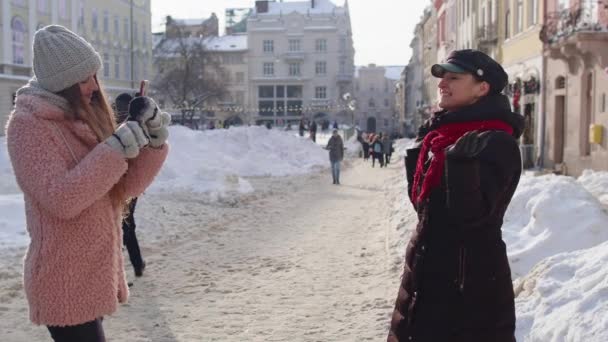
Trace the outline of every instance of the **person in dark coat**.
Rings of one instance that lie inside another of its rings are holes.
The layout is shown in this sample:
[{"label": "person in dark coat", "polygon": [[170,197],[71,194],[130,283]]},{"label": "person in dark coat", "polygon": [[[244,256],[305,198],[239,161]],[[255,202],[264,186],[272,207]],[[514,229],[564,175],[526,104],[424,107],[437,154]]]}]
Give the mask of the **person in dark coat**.
[{"label": "person in dark coat", "polygon": [[343,159],[344,155],[344,146],[343,141],[337,130],[333,130],[332,135],[327,144],[326,149],[329,150],[329,156],[331,165],[332,173],[333,184],[338,185],[340,184],[340,164]]},{"label": "person in dark coat", "polygon": [[[136,207],[137,199],[136,197],[131,199],[128,206],[128,210],[122,220],[123,238],[123,243],[127,249],[131,263],[134,269],[134,273],[138,277],[142,276],[146,264],[142,257],[135,230],[136,226],[134,215]],[[116,97],[114,106],[118,124],[128,119],[129,111],[129,104],[133,97],[127,93],[122,93]]]},{"label": "person in dark coat", "polygon": [[313,142],[316,142],[317,124],[314,120],[310,123],[310,127],[309,131],[310,137]]},{"label": "person in dark coat", "polygon": [[306,128],[305,121],[306,120],[302,119],[300,120],[299,129],[299,136],[302,137],[304,136],[304,132]]},{"label": "person in dark coat", "polygon": [[451,53],[445,64],[436,64],[431,68],[432,75],[441,79],[439,86],[441,111],[434,114],[419,130],[418,145],[408,150],[405,161],[409,197],[417,213],[419,221],[406,250],[405,265],[391,321],[387,342],[409,341],[428,342],[514,342],[515,322],[514,296],[509,263],[501,231],[504,214],[519,182],[521,171],[521,158],[517,141],[523,130],[523,117],[511,111],[509,99],[501,93],[509,80],[502,67],[487,55],[475,50],[459,50]]},{"label": "person in dark coat", "polygon": [[384,165],[387,166],[390,162],[391,157],[393,149],[393,141],[389,135],[384,133],[382,141],[383,147]]}]

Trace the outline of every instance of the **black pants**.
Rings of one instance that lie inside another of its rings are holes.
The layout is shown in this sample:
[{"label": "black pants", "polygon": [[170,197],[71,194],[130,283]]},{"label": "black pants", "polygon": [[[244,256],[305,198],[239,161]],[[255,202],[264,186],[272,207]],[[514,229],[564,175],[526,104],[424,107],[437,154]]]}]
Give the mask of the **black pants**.
[{"label": "black pants", "polygon": [[129,205],[129,211],[128,215],[124,218],[122,223],[123,233],[123,242],[127,249],[132,266],[136,269],[140,269],[143,265],[143,260],[135,231],[136,227],[134,216],[135,207],[136,207],[137,198],[134,198]]},{"label": "black pants", "polygon": [[393,154],[386,154],[384,155],[385,159],[385,165],[388,165],[390,163],[391,155]]},{"label": "black pants", "polygon": [[384,158],[382,153],[380,152],[373,152],[372,155],[372,167],[376,166],[375,165],[375,160],[377,159],[380,165],[380,167],[383,167],[384,165]]},{"label": "black pants", "polygon": [[369,144],[365,143],[362,144],[363,154],[364,160],[368,160],[369,158]]},{"label": "black pants", "polygon": [[102,317],[93,321],[87,322],[79,325],[62,327],[54,326],[47,326],[48,329],[52,337],[55,342],[106,342],[102,325]]}]

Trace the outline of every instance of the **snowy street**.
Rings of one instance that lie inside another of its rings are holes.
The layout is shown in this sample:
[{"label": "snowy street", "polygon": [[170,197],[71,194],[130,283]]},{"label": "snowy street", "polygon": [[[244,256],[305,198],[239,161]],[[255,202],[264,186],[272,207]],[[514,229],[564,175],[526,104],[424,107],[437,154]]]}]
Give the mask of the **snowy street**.
[{"label": "snowy street", "polygon": [[[195,195],[146,195],[142,199],[136,215],[141,246],[148,265],[143,278],[135,279],[129,304],[121,307],[115,316],[106,318],[104,324],[109,341],[379,341],[385,337],[399,281],[401,258],[393,254],[398,233],[388,219],[399,188],[388,188],[389,180],[402,176],[402,163],[383,170],[357,160],[343,172],[342,186],[332,186],[329,172],[324,172],[298,177],[248,179],[256,189],[265,189],[235,200],[222,200],[216,203],[200,201]],[[0,295],[0,328],[6,342],[42,340],[47,337],[47,329],[32,326],[27,317],[27,306],[21,286],[21,262],[19,254],[1,258]],[[127,263],[128,276],[133,279],[132,270]]]}]

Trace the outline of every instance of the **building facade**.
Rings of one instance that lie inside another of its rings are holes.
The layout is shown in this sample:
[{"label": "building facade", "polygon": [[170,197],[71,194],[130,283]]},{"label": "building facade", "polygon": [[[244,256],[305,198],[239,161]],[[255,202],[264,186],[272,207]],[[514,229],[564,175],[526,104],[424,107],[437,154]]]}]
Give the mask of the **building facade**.
[{"label": "building facade", "polygon": [[249,98],[248,108],[253,110],[253,121],[258,124],[269,123],[276,125],[295,124],[303,118],[322,120],[336,120],[340,123],[351,123],[353,117],[343,102],[344,94],[353,92],[354,62],[354,51],[348,2],[342,7],[337,6],[329,0],[309,0],[305,1],[285,2],[257,1],[255,9],[248,19],[247,28],[249,55],[249,84],[248,88]]},{"label": "building facade", "polygon": [[424,117],[428,118],[432,112],[437,110],[438,92],[438,86],[439,80],[431,75],[431,67],[439,61],[437,57],[437,12],[434,6],[429,6],[425,11],[421,24],[422,28],[422,60],[424,85],[422,90],[422,94]]},{"label": "building facade", "polygon": [[36,30],[50,24],[60,24],[79,34],[92,44],[102,57],[103,66],[98,75],[110,99],[119,93],[136,89],[140,79],[149,78],[152,62],[152,45],[150,0],[93,0],[89,1],[47,0],[3,0],[0,12],[2,20],[0,40],[0,124],[4,125],[13,105],[13,100],[16,90],[25,84],[32,76],[32,62],[31,47]]},{"label": "building facade", "polygon": [[585,169],[608,170],[608,143],[607,139],[608,113],[607,99],[608,79],[606,72],[608,65],[608,29],[608,9],[595,1],[575,0],[569,1],[549,0],[547,6],[541,37],[544,43],[545,71],[544,75],[545,93],[545,114],[540,121],[544,136],[542,160],[545,167],[570,175],[578,175]]},{"label": "building facade", "polygon": [[357,100],[357,107],[355,111],[355,125],[357,125],[363,130],[367,132],[384,132],[390,134],[398,132],[399,128],[398,112],[396,102],[395,91],[400,79],[404,66],[378,66],[374,64],[358,68],[355,80],[355,90],[354,95]]},{"label": "building facade", "polygon": [[502,22],[504,29],[504,41],[502,41],[502,64],[509,77],[509,85],[505,92],[510,98],[512,109],[524,116],[526,123],[525,129],[520,142],[524,168],[531,168],[536,166],[540,151],[540,138],[542,134],[540,123],[540,116],[544,111],[541,95],[541,81],[543,77],[543,61],[542,52],[543,46],[539,36],[543,23],[543,4],[541,0],[510,0],[505,2],[504,14]]}]

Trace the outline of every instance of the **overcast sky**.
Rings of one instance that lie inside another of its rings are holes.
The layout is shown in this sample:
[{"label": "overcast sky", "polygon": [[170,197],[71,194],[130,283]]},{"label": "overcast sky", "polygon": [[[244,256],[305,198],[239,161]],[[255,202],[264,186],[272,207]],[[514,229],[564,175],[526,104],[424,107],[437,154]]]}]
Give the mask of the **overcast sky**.
[{"label": "overcast sky", "polygon": [[[412,38],[414,27],[419,20],[426,5],[430,4],[430,0],[349,0],[354,42],[356,51],[355,60],[356,65],[366,65],[370,63],[375,63],[379,65],[406,65],[411,55],[409,44]],[[214,11],[220,20],[220,30],[223,31],[224,21],[224,8],[254,7],[255,0],[152,0],[152,31],[159,31],[166,15],[170,15],[176,18],[202,18],[209,17]],[[344,4],[344,0],[331,0],[340,7]],[[283,0],[287,2],[293,0]]]}]

